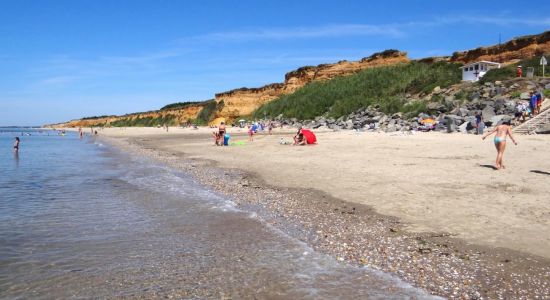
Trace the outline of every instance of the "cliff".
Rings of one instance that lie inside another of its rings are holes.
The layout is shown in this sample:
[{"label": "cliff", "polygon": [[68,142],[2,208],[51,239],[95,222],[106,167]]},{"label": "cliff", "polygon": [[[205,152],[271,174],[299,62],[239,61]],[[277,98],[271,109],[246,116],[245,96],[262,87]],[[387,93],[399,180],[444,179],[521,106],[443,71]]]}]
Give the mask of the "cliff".
[{"label": "cliff", "polygon": [[511,40],[500,45],[496,45],[487,47],[481,47],[471,50],[455,52],[450,59],[451,61],[456,62],[468,63],[481,60],[500,62],[504,63],[516,60],[529,58],[542,55],[550,52],[550,31],[547,31],[540,34],[519,37]]},{"label": "cliff", "polygon": [[[302,67],[286,74],[283,83],[275,83],[256,88],[241,88],[215,94],[216,107],[208,111],[208,117],[216,123],[224,119],[230,122],[239,117],[249,115],[262,105],[286,94],[290,94],[309,83],[315,81],[329,80],[336,77],[351,75],[368,68],[391,65],[409,62],[406,53],[395,50],[387,50],[356,61],[341,61],[336,63]],[[482,60],[496,61],[506,63],[541,55],[550,52],[550,30],[541,34],[519,37],[499,45],[478,48],[471,50],[455,52],[451,57],[430,57],[418,60],[427,63],[431,63],[439,61],[446,61],[466,63]],[[205,107],[203,102],[175,109],[130,114],[122,116],[110,116],[77,120],[55,125],[62,126],[78,127],[120,124],[130,124],[129,126],[140,126],[163,122],[170,124],[180,124],[196,118]],[[147,123],[146,118],[155,120]],[[201,115],[206,115],[204,111]]]},{"label": "cliff", "polygon": [[118,116],[106,116],[85,118],[57,124],[47,125],[49,127],[87,127],[110,126],[153,126],[165,124],[172,125],[176,125],[188,122],[189,120],[196,119],[199,113],[204,107],[206,102],[197,102],[197,104],[190,104],[180,108],[144,112],[134,113]]},{"label": "cliff", "polygon": [[395,50],[386,50],[386,51],[374,54],[358,61],[342,61],[332,64],[323,64],[316,66],[306,66],[290,72],[286,74],[284,83],[277,83],[271,84],[258,88],[242,88],[216,94],[215,98],[218,103],[224,101],[223,109],[218,112],[215,116],[217,120],[224,118],[233,120],[241,116],[249,115],[263,104],[267,103],[275,99],[284,94],[290,94],[312,81],[327,80],[337,77],[351,75],[368,68],[409,62],[406,53]]}]

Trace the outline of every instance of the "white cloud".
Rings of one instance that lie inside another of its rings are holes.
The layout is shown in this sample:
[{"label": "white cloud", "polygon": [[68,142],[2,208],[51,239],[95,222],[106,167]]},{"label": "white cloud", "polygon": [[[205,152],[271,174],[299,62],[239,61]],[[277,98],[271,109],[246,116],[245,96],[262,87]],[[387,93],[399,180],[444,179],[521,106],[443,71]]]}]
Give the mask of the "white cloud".
[{"label": "white cloud", "polygon": [[427,22],[426,25],[433,26],[448,24],[464,23],[471,24],[487,24],[499,26],[550,26],[550,18],[529,18],[514,16],[495,16],[473,15],[457,15],[459,16],[444,17],[440,17],[436,18],[431,22]]},{"label": "white cloud", "polygon": [[46,78],[38,81],[38,84],[44,86],[48,86],[57,87],[66,85],[72,82],[77,79],[75,76],[54,76],[52,77]]},{"label": "white cloud", "polygon": [[392,24],[384,25],[358,24],[337,24],[335,25],[327,25],[315,27],[299,27],[277,28],[263,28],[238,31],[217,32],[195,37],[200,40],[235,40],[239,41],[246,40],[274,40],[293,39],[316,38],[322,38],[348,36],[365,36],[380,35],[394,37],[399,37],[404,34],[397,26]]}]

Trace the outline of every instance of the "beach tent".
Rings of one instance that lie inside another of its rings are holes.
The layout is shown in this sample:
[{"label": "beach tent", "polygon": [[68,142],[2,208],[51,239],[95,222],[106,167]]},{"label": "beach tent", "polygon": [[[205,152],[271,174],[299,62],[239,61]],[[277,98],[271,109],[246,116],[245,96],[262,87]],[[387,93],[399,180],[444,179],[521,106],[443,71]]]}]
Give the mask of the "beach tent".
[{"label": "beach tent", "polygon": [[301,132],[304,136],[306,138],[307,144],[312,144],[316,143],[317,140],[315,134],[309,130],[303,129],[302,128]]}]

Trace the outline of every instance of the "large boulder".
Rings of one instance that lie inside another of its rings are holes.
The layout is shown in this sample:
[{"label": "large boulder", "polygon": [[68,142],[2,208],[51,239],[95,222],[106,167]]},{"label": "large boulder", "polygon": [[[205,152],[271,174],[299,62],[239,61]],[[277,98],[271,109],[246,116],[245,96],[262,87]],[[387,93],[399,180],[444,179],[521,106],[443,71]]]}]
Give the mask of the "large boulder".
[{"label": "large boulder", "polygon": [[499,125],[500,124],[505,121],[509,120],[511,118],[507,115],[496,115],[489,119],[485,119],[485,123],[489,126]]},{"label": "large boulder", "polygon": [[494,107],[490,106],[486,106],[482,111],[482,115],[484,120],[486,121],[489,120],[495,116],[495,111]]},{"label": "large boulder", "polygon": [[457,115],[458,115],[463,117],[468,115],[469,114],[469,110],[465,108],[461,107],[457,113]]},{"label": "large boulder", "polygon": [[466,122],[458,126],[459,131],[463,133],[467,133],[468,129],[468,128],[470,125],[470,123]]},{"label": "large boulder", "polygon": [[520,94],[520,99],[525,100],[529,100],[530,98],[530,94],[528,92],[524,92]]},{"label": "large boulder", "polygon": [[550,124],[547,124],[543,126],[535,131],[538,134],[550,134]]}]

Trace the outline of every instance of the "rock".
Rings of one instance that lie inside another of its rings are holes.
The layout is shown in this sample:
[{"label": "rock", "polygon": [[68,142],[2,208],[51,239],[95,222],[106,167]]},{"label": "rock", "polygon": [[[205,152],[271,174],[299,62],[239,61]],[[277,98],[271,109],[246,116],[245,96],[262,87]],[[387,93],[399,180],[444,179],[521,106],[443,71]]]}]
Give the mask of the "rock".
[{"label": "rock", "polygon": [[547,124],[543,126],[535,131],[535,133],[540,134],[550,134],[550,124]]},{"label": "rock", "polygon": [[484,120],[489,120],[495,116],[495,112],[494,107],[490,106],[486,106],[482,111],[482,115]]},{"label": "rock", "polygon": [[312,129],[318,129],[322,127],[323,125],[324,127],[324,123],[317,123],[311,126]]},{"label": "rock", "polygon": [[[374,116],[367,121],[367,122],[372,123],[379,122],[382,118],[382,116],[380,115],[376,115],[378,116]],[[373,122],[368,122],[371,121]]]},{"label": "rock", "polygon": [[440,86],[436,86],[433,90],[434,93],[440,93],[441,91],[441,90]]},{"label": "rock", "polygon": [[468,96],[468,98],[471,102],[472,101],[478,100],[480,98],[480,94],[478,92],[474,92],[472,93]]},{"label": "rock", "polygon": [[396,127],[394,126],[396,125],[388,125],[386,129],[385,128],[385,132],[393,132],[397,131]]},{"label": "rock", "polygon": [[462,116],[463,117],[468,115],[469,111],[468,109],[464,108],[463,109],[462,107],[458,109],[458,113],[457,114],[458,116]]},{"label": "rock", "polygon": [[547,84],[546,84],[544,88],[548,90],[549,88],[550,90],[550,83],[549,83]]},{"label": "rock", "polygon": [[401,112],[396,112],[398,113],[394,113],[391,117],[393,119],[399,119],[403,117],[403,113]]},{"label": "rock", "polygon": [[468,122],[465,122],[459,126],[458,127],[460,132],[465,133],[467,133],[468,128],[469,124]]},{"label": "rock", "polygon": [[454,95],[448,95],[450,96],[445,96],[444,101],[447,105],[448,102],[448,104],[452,104],[453,103],[455,99]]},{"label": "rock", "polygon": [[502,81],[495,81],[495,85],[502,85]]},{"label": "rock", "polygon": [[379,123],[383,124],[383,123],[387,122],[388,118],[386,115],[384,115],[380,118]]},{"label": "rock", "polygon": [[441,111],[445,109],[444,105],[440,104],[442,103],[434,102],[429,102],[427,105],[427,109],[430,110]]},{"label": "rock", "polygon": [[520,99],[525,100],[531,99],[530,98],[530,94],[528,92],[524,92],[520,94]]},{"label": "rock", "polygon": [[509,118],[509,116],[507,115],[495,115],[491,118],[485,118],[485,123],[490,126],[496,125],[501,123]]},{"label": "rock", "polygon": [[353,120],[349,119],[351,120],[347,120],[344,124],[345,127],[343,128],[349,129],[353,128],[354,125]]}]

